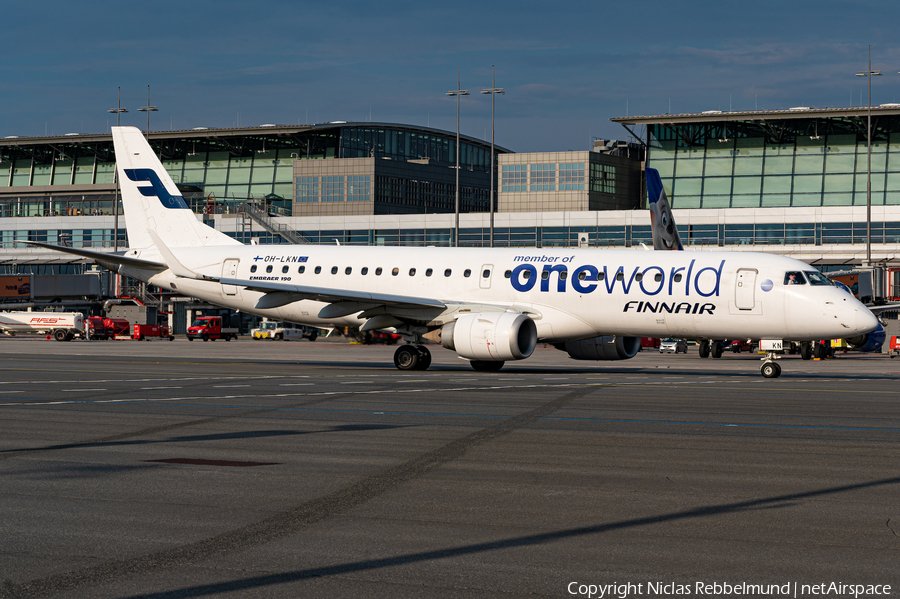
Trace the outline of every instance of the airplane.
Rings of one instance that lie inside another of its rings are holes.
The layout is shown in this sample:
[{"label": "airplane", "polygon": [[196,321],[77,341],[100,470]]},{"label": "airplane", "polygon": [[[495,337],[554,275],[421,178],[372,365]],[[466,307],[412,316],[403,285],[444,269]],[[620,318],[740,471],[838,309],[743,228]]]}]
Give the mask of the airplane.
[{"label": "airplane", "polygon": [[[393,328],[407,343],[395,351],[393,363],[400,370],[427,370],[432,355],[423,342],[428,338],[455,352],[478,371],[496,372],[508,361],[529,358],[539,341],[553,344],[577,360],[623,360],[637,355],[642,336],[705,339],[746,338],[807,340],[865,335],[878,327],[878,321],[859,301],[832,285],[809,285],[789,290],[782,284],[786,271],[815,272],[815,268],[791,258],[750,253],[584,249],[392,247],[366,247],[319,245],[244,245],[200,221],[190,209],[139,129],[113,126],[112,131],[130,249],[113,254],[30,241],[34,245],[90,258],[112,271],[215,304],[274,319],[316,326],[358,326],[363,331]],[[772,350],[760,370],[765,378],[777,378],[782,371]]]}]

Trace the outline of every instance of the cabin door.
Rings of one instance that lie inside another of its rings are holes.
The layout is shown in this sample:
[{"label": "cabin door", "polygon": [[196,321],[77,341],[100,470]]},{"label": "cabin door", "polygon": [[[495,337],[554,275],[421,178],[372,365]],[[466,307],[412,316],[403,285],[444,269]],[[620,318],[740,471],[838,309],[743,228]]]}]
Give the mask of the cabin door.
[{"label": "cabin door", "polygon": [[753,310],[755,306],[755,293],[757,269],[739,269],[737,272],[735,287],[735,306],[741,310]]},{"label": "cabin door", "polygon": [[[223,263],[222,278],[228,278],[232,279],[237,278],[238,267],[239,263],[239,259],[228,259]],[[222,284],[222,290],[225,295],[233,296],[237,295],[237,287],[234,285],[228,285]]]}]

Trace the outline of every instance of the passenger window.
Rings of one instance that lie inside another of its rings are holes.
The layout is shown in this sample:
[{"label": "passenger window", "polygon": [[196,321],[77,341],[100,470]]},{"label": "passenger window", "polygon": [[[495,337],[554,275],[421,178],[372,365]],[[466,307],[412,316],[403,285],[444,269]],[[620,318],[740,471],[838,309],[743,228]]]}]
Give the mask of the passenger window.
[{"label": "passenger window", "polygon": [[506,270],[504,274],[504,276],[506,279],[510,279],[511,277],[511,270]]},{"label": "passenger window", "polygon": [[642,281],[643,277],[643,274],[641,273],[637,273],[634,278],[634,280],[638,282]]},{"label": "passenger window", "polygon": [[368,271],[368,267],[363,267],[361,270],[361,274],[363,275],[367,275]]},{"label": "passenger window", "polygon": [[678,274],[675,274],[673,278],[674,282],[681,282],[682,278],[682,276],[679,272]]},{"label": "passenger window", "polygon": [[305,271],[305,266],[300,266],[298,269],[298,273],[301,274],[303,274]]},{"label": "passenger window", "polygon": [[273,271],[273,267],[272,265],[268,265],[266,269],[266,273],[270,273]]},{"label": "passenger window", "polygon": [[802,285],[807,283],[802,272],[796,271],[786,272],[784,280],[784,285]]},{"label": "passenger window", "polygon": [[257,271],[257,265],[252,265],[249,272],[254,273]]},{"label": "passenger window", "polygon": [[381,267],[377,267],[375,273],[376,276],[380,276],[381,275],[383,270]]},{"label": "passenger window", "polygon": [[345,269],[345,273],[346,275],[350,275],[352,272],[352,267],[346,267]]},{"label": "passenger window", "polygon": [[578,275],[578,279],[581,281],[583,281],[585,280],[587,276],[587,272],[585,271],[581,271]]},{"label": "passenger window", "polygon": [[621,271],[620,271],[616,273],[616,280],[619,281],[623,281],[624,277],[624,273]]},{"label": "passenger window", "polygon": [[397,276],[399,273],[399,268],[395,267],[396,268],[393,268],[391,273],[393,277],[394,276]]},{"label": "passenger window", "polygon": [[525,280],[529,280],[531,276],[532,272],[531,270],[526,270],[522,272],[522,278]]},{"label": "passenger window", "polygon": [[409,272],[409,276],[415,276],[416,273],[416,269],[414,268],[410,268]]},{"label": "passenger window", "polygon": [[334,266],[331,270],[331,274],[337,274],[338,270],[338,267]]},{"label": "passenger window", "polygon": [[321,266],[317,266],[315,269],[315,274],[320,274],[321,272]]},{"label": "passenger window", "polygon": [[446,269],[444,272],[444,276],[446,277],[450,277],[452,273],[452,270],[450,269]]},{"label": "passenger window", "polygon": [[541,273],[541,279],[544,280],[548,280],[549,278],[549,271],[546,271],[546,270]]},{"label": "passenger window", "polygon": [[428,268],[425,273],[426,277],[431,277],[433,273],[433,269],[429,268]]},{"label": "passenger window", "polygon": [[289,266],[283,266],[282,270],[283,274],[287,274],[289,270]]},{"label": "passenger window", "polygon": [[661,273],[656,273],[654,277],[654,281],[657,282],[661,282],[663,277]]},{"label": "passenger window", "polygon": [[464,277],[468,278],[471,274],[471,269],[466,269],[464,272]]},{"label": "passenger window", "polygon": [[605,279],[605,272],[598,272],[596,279],[598,281],[604,281]]},{"label": "passenger window", "polygon": [[485,269],[482,274],[482,277],[485,278],[489,278],[491,274],[491,272],[489,269]]},{"label": "passenger window", "polygon": [[559,274],[559,280],[566,280],[567,278],[567,271],[561,271]]}]

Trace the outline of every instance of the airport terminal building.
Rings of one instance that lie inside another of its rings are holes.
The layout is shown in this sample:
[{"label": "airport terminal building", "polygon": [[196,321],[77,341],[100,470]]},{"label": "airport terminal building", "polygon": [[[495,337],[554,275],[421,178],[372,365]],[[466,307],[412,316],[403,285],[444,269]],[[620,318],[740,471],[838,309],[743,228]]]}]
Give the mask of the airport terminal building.
[{"label": "airport terminal building", "polygon": [[[787,254],[829,270],[863,263],[866,253],[867,112],[866,108],[796,109],[788,110],[615,117],[634,138],[631,142],[599,142],[583,152],[519,153],[496,147],[494,245],[504,247],[638,247],[651,241],[642,170],[646,165],[660,171],[684,244],[698,250],[718,248]],[[245,243],[330,243],[378,245],[453,245],[454,237],[456,133],[392,123],[328,123],[309,125],[152,132],[149,139],[199,218]],[[107,249],[127,246],[122,218],[117,241],[114,236],[115,169],[110,135],[78,135],[43,138],[0,138],[0,274],[82,272],[84,261],[22,246],[15,242],[31,240]],[[900,105],[872,108],[872,262],[892,265],[900,253]],[[490,143],[463,135],[460,147],[460,246],[490,245]]]}]

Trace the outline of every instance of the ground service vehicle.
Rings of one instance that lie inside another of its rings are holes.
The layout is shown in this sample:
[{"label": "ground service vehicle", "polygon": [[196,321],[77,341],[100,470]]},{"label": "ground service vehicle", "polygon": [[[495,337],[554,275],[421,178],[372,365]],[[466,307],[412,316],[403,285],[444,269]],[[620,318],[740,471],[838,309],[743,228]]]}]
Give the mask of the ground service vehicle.
[{"label": "ground service vehicle", "polygon": [[753,344],[749,342],[742,340],[733,340],[730,345],[730,350],[734,353],[748,352],[752,352],[754,348]]},{"label": "ground service vehicle", "polygon": [[684,339],[678,339],[668,338],[662,340],[659,347],[659,353],[688,353],[687,343]]},{"label": "ground service vehicle", "polygon": [[[278,244],[264,246],[246,245],[198,220],[140,130],[133,126],[111,128],[130,248],[117,254],[36,242],[25,243],[93,259],[118,273],[216,305],[269,318],[323,327],[359,327],[360,331],[392,330],[408,343],[397,348],[393,362],[399,370],[425,370],[431,363],[431,352],[423,342],[429,339],[456,353],[478,371],[496,372],[508,361],[528,359],[539,341],[560,348],[575,360],[623,360],[635,357],[642,337],[673,337],[703,340],[754,338],[778,343],[842,337],[868,343],[869,334],[880,327],[878,320],[862,303],[821,276],[814,267],[794,259],[767,253],[716,251],[666,251],[680,247],[658,171],[645,169],[655,250],[576,248],[373,247]],[[775,360],[780,350],[768,350],[760,373],[767,378],[776,378],[782,370]],[[787,285],[789,273],[804,273],[808,285]]]},{"label": "ground service vehicle", "polygon": [[46,334],[58,341],[70,341],[76,337],[84,337],[84,319],[82,313],[29,312],[0,312],[0,328],[6,334],[12,336],[18,333],[27,333]]},{"label": "ground service vehicle", "polygon": [[174,335],[170,335],[170,328],[166,325],[145,325],[135,324],[132,338],[136,340],[142,340],[153,337],[163,338],[167,338],[171,341],[175,339]]},{"label": "ground service vehicle", "polygon": [[238,327],[223,326],[223,318],[220,316],[203,316],[195,319],[187,331],[187,336],[188,340],[201,339],[205,341],[221,339],[228,341],[237,337],[239,331]]},{"label": "ground service vehicle", "polygon": [[93,316],[85,319],[86,332],[91,340],[103,340],[112,339],[120,335],[130,335],[130,323],[124,319],[116,319]]},{"label": "ground service vehicle", "polygon": [[251,336],[255,339],[290,340],[301,340],[304,338],[314,341],[317,339],[319,332],[318,328],[289,323],[264,320],[259,326],[251,331]]}]

